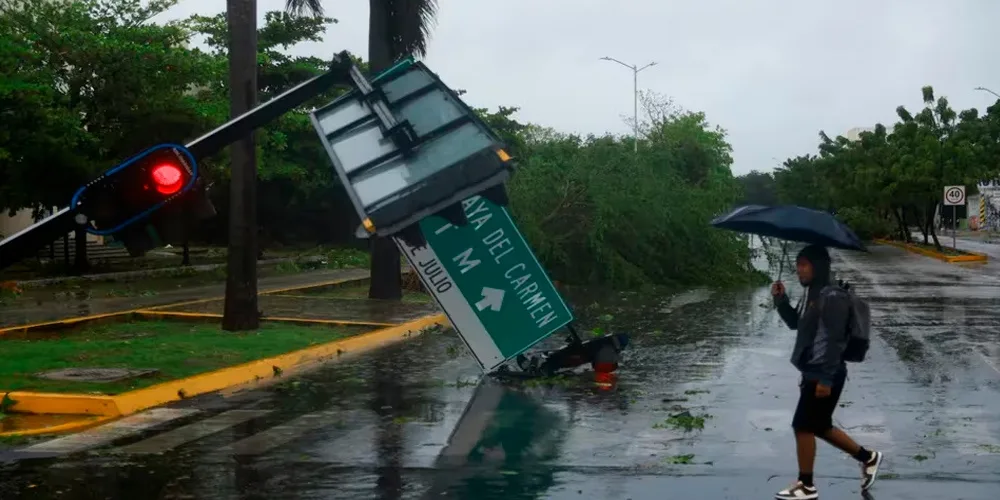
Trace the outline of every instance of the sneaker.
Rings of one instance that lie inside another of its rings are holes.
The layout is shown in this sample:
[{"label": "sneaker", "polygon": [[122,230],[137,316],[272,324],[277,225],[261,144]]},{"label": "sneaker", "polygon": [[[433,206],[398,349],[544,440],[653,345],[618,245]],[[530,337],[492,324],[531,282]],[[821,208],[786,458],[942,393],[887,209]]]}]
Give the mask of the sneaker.
[{"label": "sneaker", "polygon": [[883,453],[875,451],[877,452],[872,452],[872,457],[869,462],[861,465],[862,485],[862,491],[865,491],[872,487],[876,480],[879,468],[883,460]]},{"label": "sneaker", "polygon": [[802,481],[797,481],[787,488],[775,494],[775,499],[780,500],[810,500],[819,498],[817,488],[814,486],[806,486]]}]

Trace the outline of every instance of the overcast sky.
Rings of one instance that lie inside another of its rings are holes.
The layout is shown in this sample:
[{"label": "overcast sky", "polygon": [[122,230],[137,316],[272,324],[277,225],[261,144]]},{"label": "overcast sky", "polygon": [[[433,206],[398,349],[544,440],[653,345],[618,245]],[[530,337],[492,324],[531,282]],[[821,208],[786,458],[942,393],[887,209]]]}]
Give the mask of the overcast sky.
[{"label": "overcast sky", "polygon": [[[571,133],[627,133],[630,127],[621,118],[632,113],[632,75],[629,69],[598,59],[604,55],[641,66],[655,60],[658,64],[640,73],[638,86],[670,96],[685,109],[704,111],[711,122],[726,129],[734,149],[734,173],[772,169],[780,158],[815,152],[819,129],[836,136],[853,127],[895,122],[894,108],[902,103],[913,109],[920,107],[920,87],[930,84],[957,109],[989,106],[995,98],[973,88],[981,85],[1000,92],[1000,67],[996,53],[1000,43],[1000,31],[992,30],[1000,16],[1000,0],[683,0],[442,0],[426,63],[451,87],[469,91],[464,97],[474,107],[518,106],[520,119]],[[328,15],[340,21],[329,29],[324,43],[299,46],[292,53],[328,56],[342,49],[367,57],[368,0],[332,0],[324,2]],[[226,0],[182,0],[163,19],[223,12]],[[259,14],[283,8],[284,0],[258,0]]]}]

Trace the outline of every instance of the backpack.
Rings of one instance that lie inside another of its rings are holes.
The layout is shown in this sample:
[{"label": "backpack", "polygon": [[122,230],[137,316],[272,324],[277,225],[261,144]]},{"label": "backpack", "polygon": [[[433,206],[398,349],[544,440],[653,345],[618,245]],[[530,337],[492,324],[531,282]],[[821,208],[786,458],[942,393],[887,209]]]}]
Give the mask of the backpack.
[{"label": "backpack", "polygon": [[847,343],[841,358],[846,362],[858,363],[863,362],[870,346],[870,307],[866,301],[854,293],[849,284],[840,281],[836,287],[831,287],[839,293],[845,293],[849,300],[849,316],[847,324]]}]

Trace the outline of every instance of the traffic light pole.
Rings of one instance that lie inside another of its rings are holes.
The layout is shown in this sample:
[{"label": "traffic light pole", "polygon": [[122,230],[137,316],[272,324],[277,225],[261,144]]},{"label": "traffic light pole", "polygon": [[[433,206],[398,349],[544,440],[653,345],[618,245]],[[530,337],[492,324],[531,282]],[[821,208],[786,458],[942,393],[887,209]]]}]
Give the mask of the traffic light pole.
[{"label": "traffic light pole", "polygon": [[[335,56],[329,70],[298,85],[271,100],[203,135],[184,145],[197,161],[212,156],[242,137],[301,105],[311,98],[336,85],[359,85],[358,72],[352,72],[353,65],[347,52],[342,52]],[[29,256],[57,238],[75,229],[78,224],[87,224],[88,220],[77,221],[78,207],[71,206],[62,209],[48,217],[0,241],[0,270]]]}]

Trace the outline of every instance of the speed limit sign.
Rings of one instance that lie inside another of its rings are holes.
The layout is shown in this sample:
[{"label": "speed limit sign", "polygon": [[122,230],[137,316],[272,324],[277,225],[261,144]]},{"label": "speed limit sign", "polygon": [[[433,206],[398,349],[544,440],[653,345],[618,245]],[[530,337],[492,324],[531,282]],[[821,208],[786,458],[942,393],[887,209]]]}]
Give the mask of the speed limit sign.
[{"label": "speed limit sign", "polygon": [[965,185],[960,186],[946,186],[944,189],[944,204],[947,206],[959,206],[965,204],[966,200]]}]

